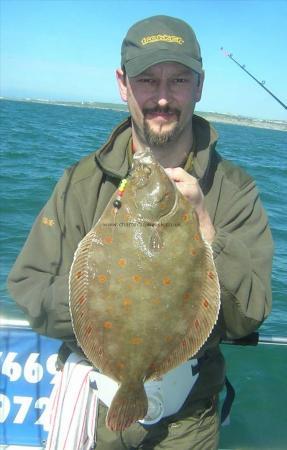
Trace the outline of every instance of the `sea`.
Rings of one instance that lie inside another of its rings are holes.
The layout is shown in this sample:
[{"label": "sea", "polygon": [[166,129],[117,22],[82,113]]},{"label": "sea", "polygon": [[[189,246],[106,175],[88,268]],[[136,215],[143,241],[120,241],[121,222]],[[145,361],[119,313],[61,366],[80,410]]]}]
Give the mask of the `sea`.
[{"label": "sea", "polygon": [[[103,144],[115,126],[127,116],[126,112],[112,109],[81,107],[38,102],[14,101],[2,99],[0,103],[1,163],[1,212],[0,225],[1,268],[0,275],[0,307],[1,317],[19,319],[25,319],[24,315],[9,296],[6,287],[6,278],[13,263],[23,245],[34,220],[49,197],[57,181],[65,169]],[[236,391],[229,425],[222,427],[221,449],[255,449],[282,450],[287,448],[287,386],[286,382],[287,368],[287,345],[275,345],[244,346],[221,345],[227,361],[227,374]],[[256,180],[263,204],[268,214],[275,244],[275,249],[272,278],[273,300],[273,312],[260,329],[260,334],[276,338],[287,337],[287,245],[287,133],[283,131],[219,123],[212,123],[220,136],[217,147],[222,156],[234,162],[248,171]]]}]

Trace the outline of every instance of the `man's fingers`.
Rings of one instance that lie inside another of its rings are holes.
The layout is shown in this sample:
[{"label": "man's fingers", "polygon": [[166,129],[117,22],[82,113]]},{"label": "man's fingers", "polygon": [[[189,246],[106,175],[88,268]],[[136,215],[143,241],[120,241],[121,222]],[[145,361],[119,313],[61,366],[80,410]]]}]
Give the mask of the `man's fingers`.
[{"label": "man's fingers", "polygon": [[177,168],[166,168],[165,171],[170,178],[174,181],[177,182],[186,182],[194,180],[196,180],[193,176],[187,173],[184,169],[180,167],[175,167]]}]

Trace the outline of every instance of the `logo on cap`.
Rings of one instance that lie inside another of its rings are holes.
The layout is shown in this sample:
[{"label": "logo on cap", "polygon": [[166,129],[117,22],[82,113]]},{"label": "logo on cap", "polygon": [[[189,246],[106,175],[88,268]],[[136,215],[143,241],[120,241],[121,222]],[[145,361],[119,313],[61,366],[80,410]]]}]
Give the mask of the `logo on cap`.
[{"label": "logo on cap", "polygon": [[179,36],[172,35],[166,34],[159,34],[155,35],[146,36],[141,40],[141,44],[144,45],[151,44],[157,42],[165,42],[174,43],[180,45],[182,45],[184,42],[183,38]]}]

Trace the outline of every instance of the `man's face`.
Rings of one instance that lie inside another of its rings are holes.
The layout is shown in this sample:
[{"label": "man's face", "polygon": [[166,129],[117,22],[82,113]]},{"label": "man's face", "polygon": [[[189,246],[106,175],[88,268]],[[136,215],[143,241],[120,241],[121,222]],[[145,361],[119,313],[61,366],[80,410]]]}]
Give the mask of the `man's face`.
[{"label": "man's face", "polygon": [[120,78],[118,70],[118,78],[122,99],[128,103],[129,109],[132,117],[133,125],[138,136],[150,146],[161,146],[176,140],[184,133],[191,132],[190,125],[196,102],[200,100],[202,88],[203,76],[199,81],[199,76],[190,69],[183,65],[178,63],[159,63],[149,68],[138,76],[131,78]]}]

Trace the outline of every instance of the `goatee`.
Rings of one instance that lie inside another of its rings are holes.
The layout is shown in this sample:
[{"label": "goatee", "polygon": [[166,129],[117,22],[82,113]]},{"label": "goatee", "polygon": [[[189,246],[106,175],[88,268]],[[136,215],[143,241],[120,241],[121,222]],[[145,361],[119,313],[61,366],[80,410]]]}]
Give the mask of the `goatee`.
[{"label": "goatee", "polygon": [[[179,123],[180,111],[175,108],[173,109],[168,106],[164,108],[157,107],[152,109],[143,109],[144,121],[144,126],[143,130],[145,139],[148,145],[152,147],[153,146],[162,146],[173,141],[177,137],[179,129]],[[176,115],[177,121],[175,125],[170,129],[165,132],[154,132],[151,128],[146,118],[146,114],[152,114],[155,113],[159,113],[171,114]]]}]

